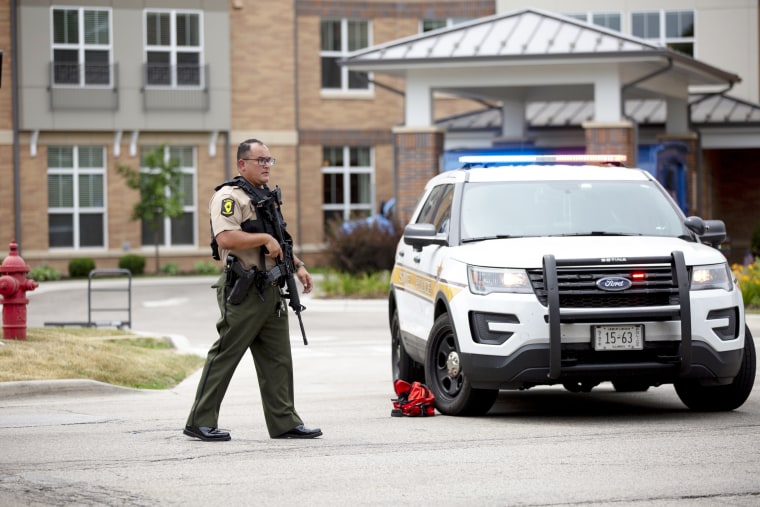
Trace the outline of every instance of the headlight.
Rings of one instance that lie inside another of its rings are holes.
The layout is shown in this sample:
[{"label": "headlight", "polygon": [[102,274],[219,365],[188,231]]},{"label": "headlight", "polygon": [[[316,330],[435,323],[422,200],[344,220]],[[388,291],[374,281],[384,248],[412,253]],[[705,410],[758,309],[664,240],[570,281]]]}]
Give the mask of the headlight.
[{"label": "headlight", "polygon": [[733,290],[732,276],[726,263],[719,264],[694,266],[692,273],[691,282],[690,286],[691,290],[696,290],[723,289],[727,291]]},{"label": "headlight", "polygon": [[487,268],[468,265],[468,278],[470,291],[475,294],[484,295],[495,292],[508,293],[532,293],[533,291],[527,274],[525,270],[513,269],[505,269]]}]

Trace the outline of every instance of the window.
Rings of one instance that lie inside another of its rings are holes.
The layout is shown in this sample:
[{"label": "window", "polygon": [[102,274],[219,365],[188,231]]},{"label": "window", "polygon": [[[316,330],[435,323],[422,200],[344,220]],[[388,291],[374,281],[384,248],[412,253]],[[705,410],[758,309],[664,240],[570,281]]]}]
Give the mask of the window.
[{"label": "window", "polygon": [[694,57],[694,11],[652,11],[650,12],[638,12],[632,13],[631,23],[632,35],[650,40],[661,45]]},{"label": "window", "polygon": [[450,27],[470,20],[470,18],[444,18],[442,19],[424,19],[421,21],[420,30],[422,32],[426,32],[431,31],[442,28]]},{"label": "window", "polygon": [[369,90],[368,73],[364,72],[349,71],[338,64],[338,61],[352,51],[368,47],[370,43],[370,26],[368,21],[340,19],[342,20],[321,20],[321,50],[320,55],[321,61],[322,89],[339,90],[343,91],[354,90]]},{"label": "window", "polygon": [[201,13],[192,11],[158,11],[150,10],[146,12],[145,80],[148,85],[172,87],[203,87],[202,61],[203,57],[202,50]]},{"label": "window", "polygon": [[436,186],[430,193],[417,218],[416,223],[430,223],[434,225],[437,233],[448,233],[451,217],[451,208],[453,200],[454,186],[449,184]]},{"label": "window", "polygon": [[[197,209],[195,189],[196,185],[196,165],[195,148],[191,146],[167,146],[164,155],[166,161],[173,159],[177,160],[182,173],[182,189],[184,205],[183,212],[180,216],[173,218],[165,218],[158,225],[158,238],[159,246],[196,246],[196,223]],[[150,223],[143,221],[142,226],[142,246],[155,246],[156,231],[152,228]],[[156,146],[144,146],[141,157],[143,161],[146,153],[157,148]],[[140,170],[147,171],[145,166]]]},{"label": "window", "polygon": [[614,31],[621,31],[621,13],[601,12],[590,12],[588,13],[564,13],[565,16],[581,21],[599,26],[601,26]]},{"label": "window", "polygon": [[369,216],[374,208],[373,201],[374,170],[372,156],[372,151],[370,147],[323,147],[323,210],[325,227],[333,221],[345,221],[355,218]]},{"label": "window", "polygon": [[55,8],[51,11],[52,19],[52,84],[57,85],[82,86],[110,86],[112,82],[111,69],[111,11],[107,9]]},{"label": "window", "polygon": [[64,248],[105,247],[105,211],[105,148],[101,146],[48,146],[48,236],[50,248]]},{"label": "window", "polygon": [[592,13],[591,18],[591,22],[596,25],[604,27],[613,30],[620,32],[621,28],[621,15],[618,13]]}]

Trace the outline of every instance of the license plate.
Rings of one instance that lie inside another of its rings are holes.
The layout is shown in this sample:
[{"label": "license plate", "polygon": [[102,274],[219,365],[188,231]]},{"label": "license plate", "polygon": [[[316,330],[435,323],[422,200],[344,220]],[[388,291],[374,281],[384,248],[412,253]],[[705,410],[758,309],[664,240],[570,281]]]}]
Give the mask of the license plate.
[{"label": "license plate", "polygon": [[624,326],[593,326],[594,349],[599,351],[638,350],[643,350],[643,325],[628,325]]}]

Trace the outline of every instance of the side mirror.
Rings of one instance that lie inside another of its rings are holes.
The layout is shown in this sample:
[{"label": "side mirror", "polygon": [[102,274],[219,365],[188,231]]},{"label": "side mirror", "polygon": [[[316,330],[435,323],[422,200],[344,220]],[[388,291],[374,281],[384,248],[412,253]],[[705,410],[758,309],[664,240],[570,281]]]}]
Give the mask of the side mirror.
[{"label": "side mirror", "polygon": [[409,224],[405,227],[403,237],[404,243],[412,246],[416,250],[421,250],[423,247],[434,244],[439,245],[446,245],[449,243],[443,234],[438,235],[434,225],[429,223],[419,223],[417,224]]},{"label": "side mirror", "polygon": [[687,228],[694,232],[702,242],[710,245],[716,248],[725,240],[727,236],[725,224],[722,220],[704,220],[700,217],[690,216],[684,222]]},{"label": "side mirror", "polygon": [[684,223],[689,230],[700,236],[705,233],[705,224],[701,217],[695,216],[690,216],[686,218]]},{"label": "side mirror", "polygon": [[699,237],[702,241],[709,244],[715,248],[718,248],[721,243],[726,240],[727,234],[725,224],[722,220],[705,220],[705,232]]}]

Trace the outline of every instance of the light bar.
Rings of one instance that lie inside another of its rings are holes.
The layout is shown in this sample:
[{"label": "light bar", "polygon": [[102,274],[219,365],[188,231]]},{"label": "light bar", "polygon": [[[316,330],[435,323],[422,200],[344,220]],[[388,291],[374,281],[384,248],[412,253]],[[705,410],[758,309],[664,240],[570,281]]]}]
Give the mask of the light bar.
[{"label": "light bar", "polygon": [[610,163],[621,163],[627,160],[626,155],[612,154],[593,154],[589,155],[567,154],[560,154],[558,155],[480,155],[463,156],[459,157],[459,163],[552,163],[573,162]]}]

